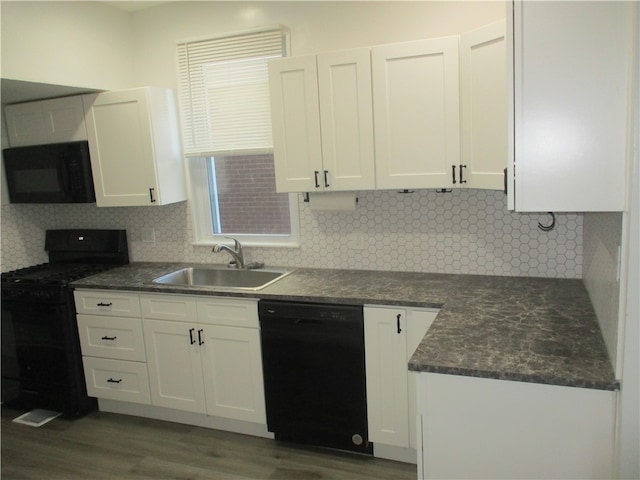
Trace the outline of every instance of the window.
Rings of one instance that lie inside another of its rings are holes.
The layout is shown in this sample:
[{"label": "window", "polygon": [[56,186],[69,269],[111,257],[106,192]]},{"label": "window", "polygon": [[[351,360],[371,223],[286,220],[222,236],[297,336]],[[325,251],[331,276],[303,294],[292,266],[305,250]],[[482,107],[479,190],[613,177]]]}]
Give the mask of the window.
[{"label": "window", "polygon": [[207,244],[217,241],[216,236],[233,236],[250,245],[292,245],[298,242],[298,221],[297,198],[295,194],[280,194],[275,191],[275,183],[267,66],[268,60],[285,56],[287,35],[282,28],[268,29],[195,41],[178,43],[179,93],[182,119],[184,150],[187,157],[196,242]]}]

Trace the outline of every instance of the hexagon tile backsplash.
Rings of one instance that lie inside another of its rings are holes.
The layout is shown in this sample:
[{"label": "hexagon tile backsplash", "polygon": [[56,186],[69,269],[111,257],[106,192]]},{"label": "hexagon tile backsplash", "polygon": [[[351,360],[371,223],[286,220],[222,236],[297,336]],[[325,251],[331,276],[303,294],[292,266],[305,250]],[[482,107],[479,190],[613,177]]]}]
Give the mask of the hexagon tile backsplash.
[{"label": "hexagon tile backsplash", "polygon": [[[247,261],[261,261],[273,266],[360,269],[578,278],[582,275],[583,218],[581,214],[557,214],[557,227],[548,233],[538,229],[538,222],[546,223],[549,219],[546,213],[528,214],[509,212],[506,207],[506,198],[502,192],[466,189],[444,193],[428,190],[406,194],[390,191],[360,192],[356,212],[313,212],[299,194],[301,246],[297,248],[246,248]],[[131,261],[180,261],[214,263],[227,262],[226,258],[211,253],[210,247],[192,246],[190,216],[187,202],[160,207],[97,208],[93,205],[6,205],[2,207],[1,229],[2,247],[2,272],[47,260],[44,250],[44,231],[49,228],[127,228]],[[142,242],[142,231],[148,228],[155,228],[155,243]]]}]

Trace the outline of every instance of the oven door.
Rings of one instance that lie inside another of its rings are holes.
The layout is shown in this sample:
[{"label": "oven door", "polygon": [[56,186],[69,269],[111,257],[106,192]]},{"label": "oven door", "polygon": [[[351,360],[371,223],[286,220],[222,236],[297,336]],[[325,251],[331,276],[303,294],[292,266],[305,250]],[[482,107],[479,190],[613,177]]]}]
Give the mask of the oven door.
[{"label": "oven door", "polygon": [[77,415],[93,409],[94,400],[87,398],[78,335],[74,312],[68,304],[55,305],[26,303],[18,301],[2,301],[2,319],[3,331],[12,334],[12,338],[3,339],[3,348],[5,343],[11,346],[7,357],[13,369],[4,366],[5,354],[3,350],[3,380],[16,381],[16,373],[20,392],[13,403],[22,408],[41,408],[64,412],[67,415]]}]

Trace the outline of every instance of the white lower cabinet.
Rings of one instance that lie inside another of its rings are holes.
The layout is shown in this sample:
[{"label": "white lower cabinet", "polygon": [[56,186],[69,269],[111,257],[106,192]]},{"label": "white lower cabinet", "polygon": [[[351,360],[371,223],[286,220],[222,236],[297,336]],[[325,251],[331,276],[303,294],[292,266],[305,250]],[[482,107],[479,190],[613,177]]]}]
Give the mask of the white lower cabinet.
[{"label": "white lower cabinet", "polygon": [[370,439],[375,445],[379,444],[416,449],[415,419],[416,415],[415,394],[415,374],[408,371],[408,361],[438,313],[436,309],[416,309],[388,306],[364,306],[364,313],[368,426]]},{"label": "white lower cabinet", "polygon": [[137,295],[127,292],[87,290],[78,290],[74,292],[76,308],[79,337],[83,359],[83,363],[87,393],[95,397],[150,405],[150,394],[139,300]]},{"label": "white lower cabinet", "polygon": [[257,423],[266,423],[257,303],[253,300],[234,300],[206,297],[198,298],[176,295],[141,295],[144,335],[146,344],[152,405]]},{"label": "white lower cabinet", "polygon": [[259,423],[266,423],[266,419],[260,345],[260,334],[258,329],[240,328],[216,325],[204,327],[203,369],[207,408],[207,413],[216,416]]},{"label": "white lower cabinet", "polygon": [[431,373],[419,373],[418,386],[418,409],[422,440],[418,458],[418,479],[484,478],[489,479],[582,479],[613,478],[615,408],[618,392]]},{"label": "white lower cabinet", "polygon": [[88,394],[98,398],[160,407],[180,412],[201,414],[227,420],[238,420],[266,426],[263,378],[257,300],[238,299],[170,294],[140,294],[129,292],[90,290],[76,290],[75,295],[76,311]]}]

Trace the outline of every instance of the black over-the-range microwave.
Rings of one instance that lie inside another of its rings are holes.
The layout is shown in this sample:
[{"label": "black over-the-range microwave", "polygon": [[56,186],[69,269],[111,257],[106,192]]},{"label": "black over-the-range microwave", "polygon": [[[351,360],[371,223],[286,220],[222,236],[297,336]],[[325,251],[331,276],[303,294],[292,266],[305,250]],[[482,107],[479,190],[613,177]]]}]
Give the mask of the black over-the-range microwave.
[{"label": "black over-the-range microwave", "polygon": [[88,142],[84,141],[8,148],[3,150],[4,163],[10,203],[91,203],[96,201],[90,161]]}]

